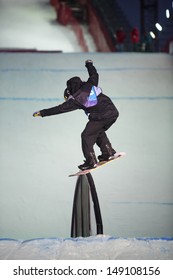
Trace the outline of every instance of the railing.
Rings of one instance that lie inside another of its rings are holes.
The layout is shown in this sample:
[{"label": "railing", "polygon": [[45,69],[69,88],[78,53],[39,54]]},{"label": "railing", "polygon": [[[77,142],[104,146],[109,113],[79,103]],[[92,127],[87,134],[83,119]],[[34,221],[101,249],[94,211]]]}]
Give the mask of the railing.
[{"label": "railing", "polygon": [[66,25],[70,24],[77,37],[78,43],[80,45],[84,52],[88,52],[88,48],[84,38],[83,31],[83,30],[78,21],[73,15],[72,8],[65,3],[66,2],[61,2],[57,0],[50,0],[51,5],[54,6],[55,10],[56,10],[57,18],[56,20],[61,24],[66,26]]}]

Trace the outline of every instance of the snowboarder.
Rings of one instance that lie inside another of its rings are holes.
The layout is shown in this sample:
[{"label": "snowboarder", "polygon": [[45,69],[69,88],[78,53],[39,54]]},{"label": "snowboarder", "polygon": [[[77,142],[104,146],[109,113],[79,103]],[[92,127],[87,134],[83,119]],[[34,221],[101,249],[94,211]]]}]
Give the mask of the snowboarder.
[{"label": "snowboarder", "polygon": [[85,65],[88,71],[89,76],[88,80],[84,82],[78,77],[73,77],[67,81],[67,87],[64,92],[65,102],[57,106],[51,108],[38,111],[33,114],[34,117],[40,116],[43,117],[64,113],[79,109],[83,109],[87,115],[89,120],[84,130],[81,135],[82,141],[82,149],[85,159],[84,163],[78,166],[80,170],[85,170],[97,167],[97,161],[93,147],[96,142],[101,151],[101,155],[98,156],[98,160],[101,161],[109,160],[116,152],[113,148],[107,136],[105,131],[111,127],[114,122],[118,119],[119,113],[117,109],[109,97],[104,94],[101,89],[98,85],[99,76],[96,69],[93,64],[93,60],[86,60]]}]

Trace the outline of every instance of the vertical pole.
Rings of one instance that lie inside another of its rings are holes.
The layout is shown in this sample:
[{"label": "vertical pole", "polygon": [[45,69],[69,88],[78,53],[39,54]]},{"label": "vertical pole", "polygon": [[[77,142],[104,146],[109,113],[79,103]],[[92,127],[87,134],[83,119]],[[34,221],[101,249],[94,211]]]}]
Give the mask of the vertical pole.
[{"label": "vertical pole", "polygon": [[[82,236],[83,237],[87,237],[92,235],[92,229],[95,225],[96,230],[96,234],[103,234],[103,228],[100,208],[95,186],[94,183],[93,179],[90,173],[86,174],[88,175],[80,175],[77,180],[76,185],[74,197],[72,214],[71,229],[71,237],[75,238],[76,237]],[[93,220],[92,218],[91,211],[93,206],[94,218]]]}]

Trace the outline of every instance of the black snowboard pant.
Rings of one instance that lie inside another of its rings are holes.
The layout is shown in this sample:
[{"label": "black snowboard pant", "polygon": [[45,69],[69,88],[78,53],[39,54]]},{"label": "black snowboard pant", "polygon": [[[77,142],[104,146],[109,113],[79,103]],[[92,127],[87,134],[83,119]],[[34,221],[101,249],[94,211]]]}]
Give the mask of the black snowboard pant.
[{"label": "black snowboard pant", "polygon": [[97,144],[103,154],[107,154],[106,144],[111,145],[111,144],[107,136],[105,131],[109,129],[116,120],[118,118],[114,118],[110,120],[101,120],[97,121],[91,120],[87,123],[85,128],[81,135],[82,141],[82,149],[84,156],[86,160],[90,157],[90,153],[93,153],[94,151],[93,146],[94,148],[94,144]]}]

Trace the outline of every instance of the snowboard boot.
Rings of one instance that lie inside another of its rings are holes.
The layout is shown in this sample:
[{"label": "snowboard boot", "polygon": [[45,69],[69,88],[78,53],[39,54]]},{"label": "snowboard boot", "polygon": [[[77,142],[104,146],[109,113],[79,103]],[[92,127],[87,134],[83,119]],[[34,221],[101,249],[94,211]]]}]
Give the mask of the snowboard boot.
[{"label": "snowboard boot", "polygon": [[97,160],[94,152],[90,152],[90,156],[88,158],[84,163],[84,164],[79,165],[78,168],[84,171],[84,170],[93,169],[91,168],[96,168],[97,164]]},{"label": "snowboard boot", "polygon": [[103,154],[98,156],[98,160],[101,162],[102,161],[107,161],[111,160],[116,153],[116,151],[112,148],[111,144],[106,144],[105,147],[105,152],[101,153]]}]

